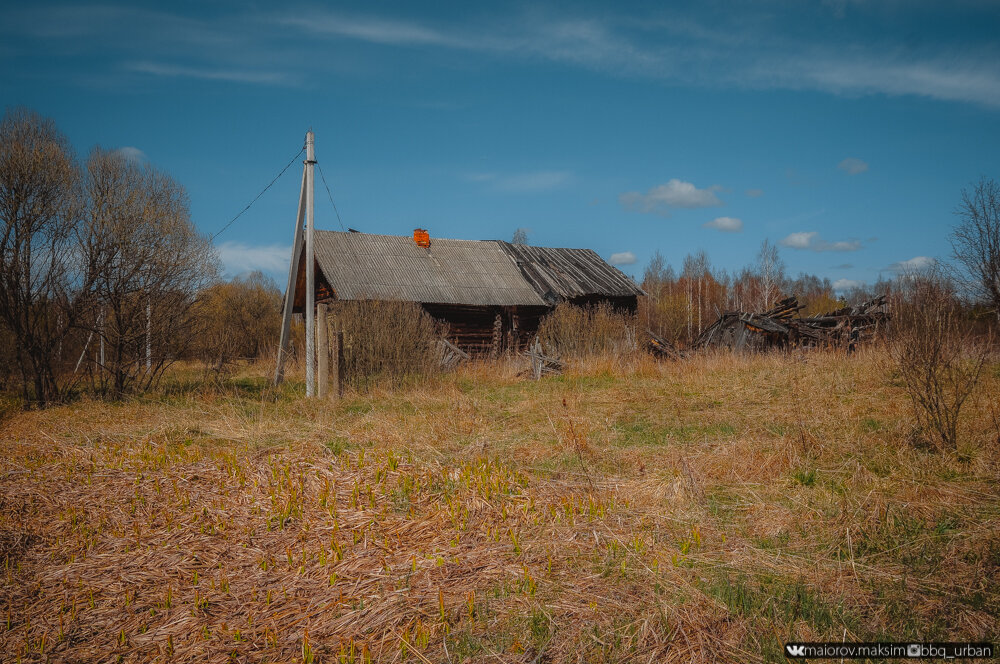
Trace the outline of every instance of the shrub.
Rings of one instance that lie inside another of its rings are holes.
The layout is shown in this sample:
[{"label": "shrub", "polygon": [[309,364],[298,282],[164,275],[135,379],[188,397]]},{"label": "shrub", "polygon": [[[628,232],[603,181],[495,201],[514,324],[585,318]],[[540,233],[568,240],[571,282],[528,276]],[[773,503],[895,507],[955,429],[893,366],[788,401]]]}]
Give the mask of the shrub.
[{"label": "shrub", "polygon": [[637,320],[635,315],[616,310],[606,302],[582,307],[563,302],[541,321],[538,334],[544,348],[564,359],[606,355],[624,356],[634,354],[637,350],[636,334]]},{"label": "shrub", "polygon": [[896,308],[891,353],[912,403],[920,428],[936,433],[935,443],[942,449],[956,449],[959,417],[963,404],[975,388],[986,358],[987,345],[977,341],[963,317],[960,304],[949,281],[938,274],[929,273],[920,275],[909,275],[901,280],[901,289],[906,293]]},{"label": "shrub", "polygon": [[430,375],[440,371],[439,339],[444,335],[444,329],[416,302],[366,301],[340,301],[330,303],[328,318],[329,329],[333,332],[343,331],[344,382],[357,388],[386,380],[393,382],[409,377]]},{"label": "shrub", "polygon": [[258,359],[271,353],[277,346],[281,322],[281,294],[273,280],[259,272],[254,272],[244,277],[238,277],[228,282],[217,283],[201,292],[193,312],[198,322],[197,353],[206,364],[221,372],[230,361],[237,359]]}]

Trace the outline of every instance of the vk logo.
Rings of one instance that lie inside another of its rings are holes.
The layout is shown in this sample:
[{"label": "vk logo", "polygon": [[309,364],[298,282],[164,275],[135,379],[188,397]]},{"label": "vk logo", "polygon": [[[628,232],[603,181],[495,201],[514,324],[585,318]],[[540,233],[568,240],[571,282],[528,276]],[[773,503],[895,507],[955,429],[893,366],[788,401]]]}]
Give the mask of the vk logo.
[{"label": "vk logo", "polygon": [[786,644],[785,647],[786,655],[790,657],[804,657],[806,653],[806,649],[804,645]]}]

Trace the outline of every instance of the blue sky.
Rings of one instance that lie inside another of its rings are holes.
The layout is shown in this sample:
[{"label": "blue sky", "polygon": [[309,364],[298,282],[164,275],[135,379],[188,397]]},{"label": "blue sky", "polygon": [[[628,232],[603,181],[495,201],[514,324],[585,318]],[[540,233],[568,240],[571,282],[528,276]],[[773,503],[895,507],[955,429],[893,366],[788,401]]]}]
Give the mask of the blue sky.
[{"label": "blue sky", "polygon": [[[534,244],[591,248],[637,276],[656,249],[677,267],[687,253],[705,249],[716,266],[735,270],[751,262],[764,238],[778,244],[790,275],[806,270],[846,286],[949,255],[947,238],[961,190],[982,176],[1000,178],[1000,6],[997,2],[841,1],[708,2],[683,3],[320,3],[180,2],[166,4],[8,3],[0,29],[0,103],[27,106],[53,118],[83,156],[95,145],[127,150],[172,174],[189,192],[193,218],[202,231],[213,234],[246,205],[298,151],[308,127],[316,132],[317,155],[346,227],[377,233],[407,234],[420,225],[439,237],[508,239],[521,226]],[[260,267],[284,283],[301,172],[298,162],[247,213],[215,239],[230,274]],[[316,183],[317,227],[340,228],[321,182]]]}]

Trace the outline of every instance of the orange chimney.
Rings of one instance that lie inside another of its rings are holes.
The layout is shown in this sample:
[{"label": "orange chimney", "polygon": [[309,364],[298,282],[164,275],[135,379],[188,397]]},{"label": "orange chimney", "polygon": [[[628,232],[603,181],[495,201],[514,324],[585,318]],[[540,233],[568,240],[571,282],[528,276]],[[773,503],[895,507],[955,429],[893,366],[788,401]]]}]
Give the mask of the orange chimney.
[{"label": "orange chimney", "polygon": [[428,231],[424,229],[418,228],[414,229],[413,236],[415,243],[419,246],[425,248],[429,248],[430,244],[430,239]]}]

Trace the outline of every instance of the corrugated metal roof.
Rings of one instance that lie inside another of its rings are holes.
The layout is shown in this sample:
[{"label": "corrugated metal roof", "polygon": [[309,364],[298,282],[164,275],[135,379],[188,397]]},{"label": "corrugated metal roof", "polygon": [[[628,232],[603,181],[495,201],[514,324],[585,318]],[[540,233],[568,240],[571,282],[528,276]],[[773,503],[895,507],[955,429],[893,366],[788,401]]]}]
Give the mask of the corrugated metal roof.
[{"label": "corrugated metal roof", "polygon": [[427,303],[497,306],[545,306],[545,302],[522,274],[513,260],[497,241],[478,241],[431,238],[430,248],[421,248],[409,237],[316,230],[315,235],[315,253],[320,269],[339,299],[349,300],[370,299],[413,301]]},{"label": "corrugated metal roof", "polygon": [[525,277],[547,301],[553,302],[561,298],[570,299],[589,296],[624,297],[643,295],[643,291],[633,281],[620,271],[607,263],[595,252],[589,249],[549,248],[499,242],[501,246],[517,263]]}]

